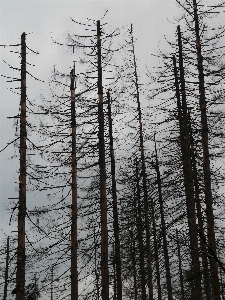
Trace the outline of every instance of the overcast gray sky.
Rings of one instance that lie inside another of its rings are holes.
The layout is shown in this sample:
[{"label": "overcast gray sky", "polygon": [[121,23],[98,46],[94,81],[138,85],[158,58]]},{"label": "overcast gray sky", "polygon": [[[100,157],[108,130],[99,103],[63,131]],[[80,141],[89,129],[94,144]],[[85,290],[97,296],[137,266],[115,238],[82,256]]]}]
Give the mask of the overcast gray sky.
[{"label": "overcast gray sky", "polygon": [[[108,13],[104,20],[113,27],[129,26],[133,22],[134,30],[134,36],[139,40],[136,44],[136,53],[139,64],[140,71],[145,72],[145,64],[151,71],[151,66],[155,64],[155,59],[150,55],[157,52],[158,43],[163,40],[165,35],[169,39],[174,33],[177,27],[172,18],[180,13],[175,0],[151,0],[145,1],[141,0],[137,1],[132,0],[126,1],[109,0],[99,1],[80,1],[76,0],[72,1],[34,1],[32,0],[26,1],[0,0],[0,23],[1,21],[0,42],[1,45],[20,44],[20,38],[23,31],[27,34],[26,38],[27,46],[41,54],[35,55],[28,50],[27,61],[36,67],[27,66],[27,70],[35,76],[43,80],[47,80],[50,76],[54,64],[59,71],[67,72],[71,67],[74,56],[65,54],[62,49],[52,44],[51,36],[57,41],[64,43],[67,32],[78,34],[78,32],[73,31],[75,27],[73,22],[71,22],[71,17],[79,22],[85,23],[88,18],[96,20],[101,19],[108,8]],[[18,186],[18,174],[15,173],[18,168],[18,161],[9,158],[15,153],[12,144],[0,156],[1,169],[0,173],[1,213],[1,226],[7,232],[11,230],[7,226],[9,215],[5,213],[4,206],[8,202],[7,197],[17,197],[15,190]],[[1,77],[1,100],[0,121],[1,123],[0,140],[1,149],[9,142],[14,139],[13,120],[6,117],[17,115],[21,96],[9,91],[10,87],[19,87],[19,82],[13,83],[7,83],[5,77]],[[19,53],[13,53],[9,51],[16,51],[20,52],[20,47],[13,48],[7,47],[6,48],[0,47],[0,65],[1,75],[19,78],[20,73],[9,68],[3,60],[14,67],[20,68],[20,62]],[[38,97],[39,93],[45,93],[46,85],[42,84],[39,89],[36,81],[32,80],[27,74],[27,95],[30,100]]]},{"label": "overcast gray sky", "polygon": [[[148,67],[149,72],[157,64],[157,60],[151,55],[157,53],[158,47],[166,48],[165,38],[174,40],[174,35],[177,24],[174,20],[181,12],[175,0],[150,0],[146,1],[122,0],[106,0],[102,1],[90,0],[56,1],[52,0],[40,1],[0,0],[0,45],[19,44],[22,32],[27,34],[26,38],[27,46],[41,54],[37,55],[27,50],[27,62],[36,66],[27,65],[27,70],[36,77],[47,81],[51,75],[52,67],[56,64],[56,69],[66,73],[71,69],[72,61],[76,58],[71,49],[66,52],[52,43],[52,38],[64,44],[68,32],[72,34],[79,34],[76,30],[71,18],[79,22],[85,23],[88,18],[95,20],[101,19],[108,8],[108,13],[103,20],[113,27],[130,26],[133,22],[134,36],[137,40],[135,48],[139,71],[143,75]],[[18,160],[9,158],[15,153],[12,145],[0,154],[0,200],[1,204],[0,219],[1,226],[6,231],[10,230],[7,225],[9,216],[4,209],[8,197],[17,197],[18,193],[14,191],[18,186],[18,176],[17,172],[19,164]],[[9,91],[11,87],[20,87],[20,82],[7,83],[6,78],[1,76],[0,99],[1,103],[0,116],[0,149],[4,148],[6,144],[14,139],[13,119],[6,118],[18,114],[20,95]],[[4,76],[19,78],[21,72],[10,69],[7,63],[14,67],[20,68],[20,46],[16,47],[0,47],[0,73]],[[27,95],[30,100],[34,99],[47,92],[48,84],[39,84],[27,74]],[[213,4],[211,0],[205,0],[204,4]],[[18,53],[11,52],[16,50]]]},{"label": "overcast gray sky", "polygon": [[[16,0],[0,0],[0,45],[19,44],[22,32],[27,33],[26,40],[27,46],[41,54],[37,55],[27,50],[27,62],[35,66],[27,65],[27,70],[40,80],[47,81],[51,75],[51,71],[54,65],[58,71],[68,73],[72,65],[72,61],[77,57],[69,50],[65,51],[61,48],[53,45],[51,37],[61,43],[66,41],[67,31],[71,34],[79,34],[76,30],[71,18],[79,22],[85,23],[88,18],[95,20],[101,19],[108,8],[108,12],[104,20],[114,28],[133,25],[136,42],[135,47],[139,71],[144,76],[147,67],[150,72],[157,63],[157,59],[151,55],[157,53],[159,45],[165,49],[167,45],[164,39],[165,35],[168,40],[174,40],[174,34],[178,25],[174,20],[181,12],[177,5],[175,0],[126,0],[108,0],[100,1],[96,0],[68,1],[60,0],[56,1],[52,0],[28,0],[24,1]],[[1,105],[0,114],[0,149],[4,148],[8,143],[14,139],[15,130],[13,126],[13,119],[6,118],[17,115],[19,110],[20,95],[9,91],[10,87],[20,87],[20,82],[8,83],[5,76],[19,78],[21,72],[10,69],[7,64],[20,69],[20,46],[14,48],[8,47],[0,47],[0,72],[1,76],[0,101]],[[10,214],[5,209],[9,197],[18,197],[18,177],[17,173],[19,165],[18,159],[11,159],[15,152],[12,144],[4,152],[0,153],[0,229],[0,241],[13,230],[17,230],[8,226]],[[30,100],[38,98],[40,94],[48,95],[48,84],[38,82],[27,76],[27,95]],[[213,0],[204,0],[204,3],[213,4]],[[19,89],[13,91],[19,93]],[[9,51],[19,51],[15,53]]]}]

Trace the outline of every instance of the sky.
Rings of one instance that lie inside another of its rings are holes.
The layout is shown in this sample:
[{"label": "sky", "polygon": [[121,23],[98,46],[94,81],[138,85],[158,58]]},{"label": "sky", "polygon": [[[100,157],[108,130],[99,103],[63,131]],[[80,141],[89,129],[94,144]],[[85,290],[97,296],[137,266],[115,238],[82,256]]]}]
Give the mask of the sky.
[{"label": "sky", "polygon": [[[52,40],[65,44],[67,33],[77,34],[72,18],[78,22],[85,23],[87,19],[100,20],[108,9],[108,11],[102,22],[106,22],[113,28],[130,28],[130,24],[133,24],[135,43],[135,50],[139,71],[142,76],[140,82],[144,79],[147,69],[151,72],[154,66],[158,65],[158,61],[155,57],[159,49],[167,49],[165,38],[174,40],[177,24],[174,18],[179,16],[181,12],[175,0],[126,0],[106,0],[102,1],[94,0],[76,0],[70,1],[56,0],[28,0],[24,1],[16,0],[0,0],[0,45],[11,45],[20,44],[21,34],[25,31],[27,47],[38,53],[38,55],[27,49],[27,72],[47,83],[40,83],[33,79],[27,74],[27,96],[30,101],[48,93],[48,81],[54,66],[61,72],[69,73],[74,60],[78,59],[71,49],[63,49],[55,45]],[[12,119],[6,118],[18,115],[20,98],[19,92],[20,82],[7,82],[7,77],[20,78],[20,72],[9,67],[20,68],[20,47],[0,47],[0,101],[1,105],[0,114],[0,150],[4,148],[7,144],[14,140],[15,132]],[[9,145],[0,155],[0,242],[16,228],[8,227],[10,214],[5,208],[10,206],[8,198],[18,197],[18,170],[19,166],[18,155],[18,149],[14,149],[13,145]],[[204,0],[204,3],[211,4],[213,0]],[[11,159],[16,152],[17,158]],[[9,88],[14,88],[12,93]]]},{"label": "sky", "polygon": [[[35,66],[27,65],[27,71],[36,77],[44,81],[48,80],[54,65],[60,72],[68,72],[75,58],[71,50],[64,51],[52,43],[52,39],[64,44],[67,32],[74,33],[74,24],[71,18],[79,22],[85,23],[87,19],[100,20],[108,9],[108,13],[104,19],[112,28],[124,26],[128,28],[133,24],[134,36],[137,41],[135,49],[140,72],[145,73],[147,64],[149,69],[157,63],[152,54],[156,54],[160,43],[164,43],[164,35],[168,38],[172,37],[176,29],[175,16],[179,15],[179,10],[175,0],[121,1],[114,0],[98,1],[50,1],[36,1],[32,0],[26,1],[0,0],[0,45],[11,45],[20,44],[21,34],[25,31],[27,47],[38,53],[37,55],[30,51],[27,52],[27,62]],[[1,84],[0,99],[1,103],[0,118],[0,150],[14,139],[15,131],[13,127],[13,119],[6,118],[17,115],[19,107],[20,95],[8,90],[13,87],[18,88],[20,82],[8,83],[5,76],[19,78],[20,74],[18,70],[13,70],[9,65],[15,68],[20,68],[20,60],[19,56],[20,46],[16,47],[0,47],[0,62]],[[11,230],[8,226],[9,216],[5,209],[9,202],[8,198],[18,196],[18,159],[11,159],[15,152],[12,144],[7,149],[0,153],[0,201],[1,205],[0,218],[1,227],[7,233]],[[39,84],[27,74],[27,95],[30,100],[39,97],[40,93],[44,94],[47,88],[46,84]],[[1,230],[1,238],[5,236]],[[20,92],[15,88],[14,92]]]},{"label": "sky", "polygon": [[[108,13],[101,22],[106,22],[113,28],[120,27],[130,28],[130,24],[133,24],[134,37],[136,41],[135,50],[140,73],[145,74],[147,65],[150,70],[157,62],[153,56],[158,50],[160,43],[164,44],[164,36],[172,37],[177,27],[173,19],[180,12],[175,0],[123,1],[108,0],[100,1],[93,0],[53,1],[49,0],[41,1],[0,0],[0,45],[11,45],[20,44],[22,32],[26,32],[26,41],[27,47],[38,53],[38,55],[27,49],[27,71],[37,78],[47,82],[42,84],[31,78],[27,73],[27,96],[30,101],[48,93],[48,82],[54,65],[57,70],[65,73],[69,72],[73,63],[77,58],[70,48],[66,50],[53,44],[52,39],[64,44],[68,32],[72,34],[79,34],[70,18],[82,23],[86,23],[87,19],[100,20],[108,9]],[[20,78],[20,72],[9,67],[20,68],[20,46],[15,47],[0,47],[0,101],[1,105],[0,114],[0,150],[15,138],[15,129],[13,125],[14,119],[6,118],[17,115],[19,111],[20,96],[19,92],[20,82],[8,82],[6,77]],[[11,232],[16,230],[15,226],[9,226],[10,212],[5,209],[11,207],[9,198],[18,198],[19,161],[17,149],[10,145],[0,155],[0,245]],[[32,200],[28,195],[27,201]],[[13,88],[13,93],[8,89]],[[17,157],[12,158],[16,153]]]}]

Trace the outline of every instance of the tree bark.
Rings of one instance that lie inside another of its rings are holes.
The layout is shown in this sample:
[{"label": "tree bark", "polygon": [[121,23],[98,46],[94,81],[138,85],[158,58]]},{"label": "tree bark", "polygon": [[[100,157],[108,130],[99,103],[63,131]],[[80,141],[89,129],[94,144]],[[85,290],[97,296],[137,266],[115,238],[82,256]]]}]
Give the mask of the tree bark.
[{"label": "tree bark", "polygon": [[7,298],[8,282],[8,274],[9,258],[9,237],[7,237],[7,241],[6,254],[6,263],[5,276],[4,280],[5,278],[4,289],[4,296],[3,300],[6,300]]},{"label": "tree bark", "polygon": [[72,182],[71,186],[72,192],[72,202],[71,209],[72,207],[71,238],[71,300],[78,300],[78,283],[77,260],[77,170],[76,147],[76,118],[75,95],[75,65],[70,74],[71,82],[70,88],[71,92],[71,116],[72,138]]},{"label": "tree bark", "polygon": [[24,300],[25,292],[25,262],[26,258],[25,253],[25,228],[26,206],[26,139],[27,135],[26,128],[26,37],[25,32],[21,35],[21,99],[20,106],[21,104],[20,127],[20,158],[19,195],[19,200],[18,223],[18,237],[17,260],[16,285],[16,300]]},{"label": "tree bark", "polygon": [[52,265],[51,270],[51,298],[49,299],[53,300],[53,293],[54,285],[53,287],[54,279],[54,275],[53,270],[54,272],[54,268]]},{"label": "tree bark", "polygon": [[[195,25],[196,43],[197,57],[197,61],[199,76],[199,93],[200,97],[199,101],[201,114],[201,133],[202,137],[203,159],[204,182],[205,192],[206,215],[207,221],[207,229],[208,243],[210,248],[212,252],[216,255],[216,245],[214,225],[213,202],[212,196],[211,183],[210,161],[209,157],[208,138],[208,129],[206,108],[205,85],[204,81],[204,77],[203,60],[201,52],[201,46],[199,30],[199,23],[198,18],[197,5],[196,0],[193,0],[194,18]],[[218,263],[211,254],[209,260],[211,277],[213,297],[213,300],[220,300],[220,291],[218,271]]]},{"label": "tree bark", "polygon": [[161,178],[160,174],[158,158],[157,153],[156,143],[155,139],[155,135],[154,134],[155,148],[156,162],[155,167],[157,175],[157,181],[159,197],[160,210],[161,222],[162,233],[163,241],[163,248],[165,263],[166,275],[166,279],[168,296],[168,300],[172,300],[173,299],[172,294],[171,273],[170,275],[170,265],[168,251],[166,233],[166,227],[164,213],[163,201],[162,197]]},{"label": "tree bark", "polygon": [[97,251],[96,249],[97,245],[96,241],[96,237],[95,226],[94,228],[94,240],[95,256],[95,269],[96,285],[96,294],[97,300],[101,299],[100,298],[99,283],[99,275],[97,267]]},{"label": "tree bark", "polygon": [[[187,129],[188,128],[187,119],[185,87],[184,83],[183,78],[181,78],[181,83],[182,104],[181,106],[179,87],[176,65],[176,60],[173,56],[174,71],[176,92],[178,111],[178,115],[180,131],[180,137],[183,168],[184,183],[186,199],[187,214],[189,231],[190,243],[190,249],[192,264],[192,271],[195,295],[195,299],[202,300],[201,278],[198,248],[197,230],[196,223],[194,196],[193,180],[191,159],[190,146],[189,135]],[[181,59],[180,61],[180,70],[181,68]],[[182,73],[179,75],[182,77]]]},{"label": "tree bark", "polygon": [[196,155],[194,147],[194,142],[192,132],[190,114],[188,111],[189,130],[190,138],[191,150],[192,162],[193,176],[195,191],[195,200],[197,212],[198,224],[198,229],[200,237],[200,243],[202,262],[204,288],[206,297],[206,300],[210,300],[212,299],[211,290],[211,283],[209,279],[209,278],[208,257],[207,259],[208,250],[205,243],[204,244],[204,240],[206,240],[205,236],[203,219],[203,215],[201,206],[200,197],[199,185],[197,168],[196,163]]},{"label": "tree bark", "polygon": [[185,81],[184,74],[183,57],[182,40],[181,35],[180,26],[178,26],[178,36],[179,58],[180,79],[181,97],[182,101],[181,105],[183,114],[183,135],[181,135],[181,143],[183,150],[181,150],[183,154],[182,157],[184,167],[185,178],[184,182],[186,187],[187,207],[187,213],[189,221],[190,244],[191,250],[192,263],[195,280],[195,295],[196,299],[202,299],[201,277],[199,257],[198,248],[198,235],[196,221],[194,191],[193,179],[192,164],[191,149],[190,145],[189,128],[186,95]]},{"label": "tree bark", "polygon": [[38,298],[37,291],[38,293],[38,287],[36,274],[34,274],[34,285],[35,289],[34,294],[35,292],[35,300],[39,299]]},{"label": "tree bark", "polygon": [[140,145],[141,158],[142,172],[143,187],[144,195],[144,205],[145,217],[146,239],[147,260],[148,280],[149,300],[153,300],[153,293],[152,272],[152,257],[150,244],[149,213],[147,185],[146,166],[145,161],[144,146],[143,139],[142,118],[140,102],[139,93],[139,88],[137,71],[136,56],[135,58],[134,44],[132,30],[132,23],[131,26],[131,38],[132,50],[134,67],[135,85],[136,91],[136,95],[138,110],[139,129]]},{"label": "tree bark", "polygon": [[159,256],[158,249],[157,232],[155,218],[155,210],[153,201],[151,201],[151,208],[152,226],[153,233],[154,247],[154,256],[156,271],[156,277],[158,292],[158,300],[162,300],[162,295],[160,279],[160,273]]},{"label": "tree bark", "polygon": [[180,249],[180,245],[179,240],[178,231],[176,228],[176,233],[177,247],[178,253],[179,269],[180,284],[181,290],[181,300],[185,300],[184,289],[183,277],[182,270],[182,263]]},{"label": "tree bark", "polygon": [[137,158],[135,159],[136,181],[136,189],[137,205],[136,216],[137,236],[139,252],[139,264],[140,272],[141,292],[141,299],[146,300],[146,296],[145,279],[145,272],[144,255],[145,249],[144,251],[143,236],[143,227],[142,216],[141,201],[141,197],[139,180],[138,167]]},{"label": "tree bark", "polygon": [[109,90],[107,93],[108,107],[109,130],[110,144],[110,149],[111,167],[112,185],[113,207],[113,226],[114,230],[115,246],[115,254],[116,274],[117,298],[118,300],[122,300],[122,288],[121,267],[120,247],[119,226],[118,215],[117,194],[116,188],[115,167],[115,159],[113,143],[112,124],[110,96]]},{"label": "tree bark", "polygon": [[115,245],[113,242],[113,252],[112,256],[113,262],[113,300],[116,300],[117,298],[117,286],[116,271],[116,264],[115,259],[116,261],[115,252]]},{"label": "tree bark", "polygon": [[136,252],[135,241],[133,233],[133,228],[131,228],[130,233],[130,237],[131,243],[130,241],[131,245],[130,243],[131,252],[130,250],[131,254],[132,266],[133,274],[134,284],[133,288],[134,292],[134,300],[137,300],[138,298],[137,281],[136,263],[136,259],[135,258]]},{"label": "tree bark", "polygon": [[104,130],[104,123],[103,100],[103,96],[102,77],[101,54],[101,40],[100,38],[101,34],[100,25],[100,21],[97,21],[97,43],[98,65],[98,101],[99,99],[98,108],[99,135],[99,156],[100,178],[100,194],[101,216],[101,264],[102,286],[102,300],[109,300],[109,281],[108,258],[108,239],[107,218],[107,209],[106,186],[106,181],[105,158],[105,153]]},{"label": "tree bark", "polygon": [[223,275],[221,267],[220,270],[220,276],[222,285],[221,288],[221,292],[222,300],[225,300],[224,290],[223,279]]}]

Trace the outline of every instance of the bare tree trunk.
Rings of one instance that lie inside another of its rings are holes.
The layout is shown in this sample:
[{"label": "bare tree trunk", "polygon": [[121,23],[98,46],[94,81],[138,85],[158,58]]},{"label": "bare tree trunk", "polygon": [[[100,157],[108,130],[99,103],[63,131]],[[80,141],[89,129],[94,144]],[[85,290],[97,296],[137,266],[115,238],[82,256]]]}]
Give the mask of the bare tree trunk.
[{"label": "bare tree trunk", "polygon": [[201,277],[199,257],[198,248],[198,235],[196,223],[195,207],[194,194],[193,177],[192,166],[192,161],[190,143],[188,123],[188,117],[186,95],[185,82],[184,73],[183,58],[182,41],[181,37],[180,26],[178,26],[178,36],[179,58],[180,80],[181,94],[182,100],[183,124],[183,135],[181,135],[181,144],[183,149],[182,152],[183,153],[182,158],[184,166],[185,178],[184,182],[186,187],[187,207],[187,213],[189,221],[190,244],[193,269],[194,273],[195,281],[195,295],[196,299],[202,299]]},{"label": "bare tree trunk", "polygon": [[[205,89],[204,77],[203,62],[201,51],[201,46],[199,30],[199,23],[198,18],[197,5],[196,0],[193,0],[194,17],[195,25],[196,41],[197,57],[199,77],[199,86],[200,102],[199,100],[201,115],[201,131],[202,137],[203,159],[204,182],[205,190],[206,216],[207,218],[207,227],[208,243],[210,248],[212,252],[216,255],[216,245],[214,225],[213,202],[212,198],[211,181],[210,164],[208,144],[208,129],[206,108]],[[211,277],[213,296],[213,300],[220,300],[220,292],[218,270],[218,263],[211,254],[209,258]]]},{"label": "bare tree trunk", "polygon": [[52,265],[51,272],[51,300],[53,300],[53,291],[54,285],[53,287],[54,277],[53,272],[54,268]]},{"label": "bare tree trunk", "polygon": [[192,165],[193,172],[193,176],[195,191],[195,201],[197,210],[198,226],[199,233],[200,237],[200,244],[202,261],[203,275],[204,288],[206,297],[206,300],[210,300],[212,299],[211,290],[211,283],[209,279],[209,278],[208,257],[207,259],[208,250],[205,243],[204,244],[204,240],[206,240],[204,231],[203,216],[202,207],[201,209],[200,195],[198,177],[197,171],[196,160],[196,154],[194,148],[194,144],[192,132],[190,115],[188,112],[189,130],[191,147]]},{"label": "bare tree trunk", "polygon": [[105,153],[104,130],[104,123],[103,100],[103,96],[102,77],[101,54],[101,40],[100,38],[101,34],[100,25],[100,21],[97,21],[97,37],[98,59],[98,97],[99,101],[98,106],[99,135],[99,155],[100,177],[100,194],[101,216],[101,255],[102,289],[102,300],[109,300],[109,281],[108,258],[108,239],[107,218],[107,209],[106,186],[106,181],[105,158]]},{"label": "bare tree trunk", "polygon": [[131,250],[130,253],[131,251],[132,266],[133,274],[134,284],[133,288],[134,292],[134,300],[137,300],[138,298],[137,281],[136,263],[136,259],[135,258],[136,254],[135,241],[133,234],[133,226],[130,232],[131,243],[130,248],[131,246]]},{"label": "bare tree trunk", "polygon": [[160,279],[160,273],[159,258],[158,249],[157,232],[155,218],[155,210],[153,201],[151,201],[151,205],[150,205],[151,210],[152,224],[153,233],[154,247],[154,258],[156,270],[156,277],[158,292],[158,300],[162,300],[162,295]]},{"label": "bare tree trunk", "polygon": [[96,239],[95,226],[94,228],[94,240],[95,256],[95,268],[96,284],[97,300],[101,299],[100,298],[99,285],[99,275],[97,267],[97,252],[96,247],[97,249]]},{"label": "bare tree trunk", "polygon": [[38,298],[37,291],[38,291],[38,287],[36,273],[34,275],[34,280],[35,294],[35,300],[39,299]]},{"label": "bare tree trunk", "polygon": [[76,148],[76,118],[75,95],[75,64],[73,69],[72,69],[70,74],[71,82],[70,88],[71,92],[71,116],[72,138],[72,182],[71,186],[72,192],[72,202],[71,209],[72,207],[71,238],[71,300],[78,300],[78,283],[77,260],[77,171]]},{"label": "bare tree trunk", "polygon": [[4,296],[3,300],[6,300],[7,299],[7,295],[8,281],[8,273],[9,257],[9,237],[7,237],[7,241],[6,254],[6,263],[5,276],[4,291]]},{"label": "bare tree trunk", "polygon": [[117,298],[117,287],[116,272],[116,264],[115,259],[116,261],[115,252],[115,245],[113,242],[113,256],[112,254],[113,260],[113,300],[116,300]]},{"label": "bare tree trunk", "polygon": [[131,26],[131,35],[132,51],[133,55],[134,71],[135,80],[136,96],[138,108],[139,127],[140,141],[141,162],[142,166],[143,192],[144,190],[144,203],[145,217],[146,239],[147,261],[148,280],[149,298],[151,300],[153,300],[153,294],[152,273],[152,262],[150,242],[149,216],[148,198],[146,174],[146,167],[145,160],[144,147],[143,138],[142,121],[141,110],[139,94],[139,88],[137,70],[136,60],[134,48],[133,34],[132,29],[132,23]]},{"label": "bare tree trunk", "polygon": [[145,278],[144,256],[145,250],[144,251],[143,239],[143,225],[142,218],[141,199],[140,186],[139,182],[138,167],[137,158],[135,159],[136,175],[136,191],[137,203],[136,218],[137,232],[137,236],[139,252],[139,263],[140,271],[141,291],[141,299],[145,300],[146,299]]},{"label": "bare tree trunk", "polygon": [[180,249],[180,245],[179,240],[178,231],[176,228],[176,233],[177,247],[178,253],[179,269],[180,284],[181,290],[181,300],[185,300],[184,291],[183,277],[182,270],[182,263]]},{"label": "bare tree trunk", "polygon": [[21,101],[20,103],[21,107],[20,126],[20,159],[19,196],[18,226],[18,237],[17,260],[16,285],[16,300],[24,300],[25,292],[25,262],[26,258],[25,253],[25,228],[26,206],[26,138],[27,134],[26,129],[26,37],[25,32],[21,36]]},{"label": "bare tree trunk", "polygon": [[122,300],[122,288],[121,269],[121,265],[120,248],[119,227],[118,215],[117,196],[116,186],[115,169],[115,160],[113,144],[112,124],[111,111],[110,94],[108,90],[107,94],[108,106],[109,131],[110,143],[110,150],[111,166],[112,184],[113,206],[113,226],[114,230],[115,246],[115,260],[116,268],[117,294],[117,298],[118,300]]},{"label": "bare tree trunk", "polygon": [[[187,129],[188,127],[186,115],[187,116],[185,94],[184,82],[182,82],[182,77],[181,80],[182,84],[181,88],[182,98],[182,107],[181,105],[178,80],[176,65],[176,60],[173,56],[175,82],[178,111],[178,115],[180,128],[180,137],[183,168],[184,183],[185,189],[186,201],[188,224],[189,229],[190,245],[190,249],[192,264],[192,271],[194,286],[195,295],[195,299],[202,300],[201,278],[198,248],[197,230],[196,223],[194,196],[193,182],[192,169],[191,159],[190,146],[189,135]],[[181,114],[183,110],[183,115]]]},{"label": "bare tree trunk", "polygon": [[222,270],[220,267],[220,272],[221,284],[222,282],[221,287],[221,292],[222,300],[225,300],[224,291],[223,276]]},{"label": "bare tree trunk", "polygon": [[171,273],[170,275],[170,265],[168,251],[166,233],[166,227],[164,214],[163,201],[162,196],[161,179],[157,154],[157,150],[156,146],[155,135],[154,136],[155,145],[156,165],[155,165],[157,176],[157,181],[159,197],[160,210],[161,220],[162,231],[163,243],[163,247],[165,263],[166,275],[167,290],[168,294],[168,300],[172,300],[173,299],[172,294]]}]

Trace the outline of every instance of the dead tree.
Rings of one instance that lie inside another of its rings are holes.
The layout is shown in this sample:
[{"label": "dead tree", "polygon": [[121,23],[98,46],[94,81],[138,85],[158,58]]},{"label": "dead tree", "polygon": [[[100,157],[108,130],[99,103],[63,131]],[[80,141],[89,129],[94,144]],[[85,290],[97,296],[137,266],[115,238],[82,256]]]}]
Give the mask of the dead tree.
[{"label": "dead tree", "polygon": [[133,226],[132,226],[130,230],[130,249],[132,265],[133,277],[133,284],[134,296],[134,300],[137,300],[138,298],[137,280],[137,268],[135,256],[136,254],[136,248],[134,235]]},{"label": "dead tree", "polygon": [[6,263],[5,276],[4,291],[4,295],[3,300],[6,300],[7,298],[8,281],[8,275],[9,259],[9,237],[7,237],[6,255]]},{"label": "dead tree", "polygon": [[75,64],[73,69],[72,69],[70,74],[71,82],[70,88],[71,92],[71,116],[72,138],[72,182],[71,186],[72,192],[72,214],[71,235],[71,300],[78,300],[78,283],[77,260],[77,170],[76,147],[76,118],[75,95]]},{"label": "dead tree", "polygon": [[[216,257],[216,245],[214,225],[213,203],[212,196],[211,182],[210,163],[208,143],[208,129],[206,107],[205,86],[204,77],[203,60],[201,52],[201,44],[199,30],[199,26],[197,6],[196,0],[193,0],[194,17],[195,27],[196,41],[197,59],[197,63],[199,75],[199,100],[201,115],[201,135],[202,139],[203,159],[204,184],[205,190],[206,217],[207,219],[207,231],[208,241],[209,247]],[[213,295],[213,300],[220,300],[220,292],[218,270],[218,264],[215,260],[212,254],[209,258],[211,278]]]},{"label": "dead tree", "polygon": [[96,296],[97,300],[101,299],[100,298],[99,283],[99,274],[97,266],[97,250],[96,235],[95,226],[94,228],[94,247],[95,251],[94,256],[95,269],[96,285]]},{"label": "dead tree", "polygon": [[198,235],[196,221],[194,191],[192,164],[191,150],[189,133],[187,104],[186,95],[185,79],[184,75],[183,54],[182,40],[181,35],[180,26],[177,27],[178,33],[179,62],[180,78],[181,104],[182,114],[181,127],[180,129],[182,159],[184,168],[184,176],[185,190],[187,205],[187,212],[189,228],[191,255],[192,260],[192,264],[195,280],[195,295],[196,299],[202,299],[201,278],[199,257],[198,248]]},{"label": "dead tree", "polygon": [[204,225],[203,213],[200,200],[200,192],[197,167],[196,158],[196,152],[194,146],[194,138],[193,138],[191,122],[190,116],[190,112],[188,110],[188,120],[191,150],[193,177],[195,192],[195,201],[197,213],[198,223],[198,230],[200,238],[200,245],[202,261],[203,277],[204,288],[206,297],[207,300],[211,300],[211,284],[209,278],[208,257],[208,250],[206,245],[204,242],[205,238]]},{"label": "dead tree", "polygon": [[97,44],[98,66],[98,108],[99,136],[99,156],[100,178],[100,195],[101,217],[101,264],[102,286],[102,300],[109,300],[109,279],[108,258],[108,240],[107,217],[107,209],[106,186],[106,176],[105,157],[105,153],[104,130],[104,122],[103,99],[103,95],[102,76],[101,53],[101,36],[100,21],[97,21]]},{"label": "dead tree", "polygon": [[162,188],[160,171],[156,145],[155,136],[154,134],[155,149],[155,153],[156,161],[155,167],[157,175],[157,182],[159,197],[160,210],[161,222],[162,233],[163,241],[163,248],[165,263],[166,275],[166,279],[168,296],[168,300],[172,300],[173,299],[172,294],[172,287],[171,280],[170,265],[168,251],[167,241],[166,232],[166,226],[165,222],[164,211],[162,195]]},{"label": "dead tree", "polygon": [[26,139],[27,135],[26,130],[26,37],[25,32],[21,35],[21,99],[20,106],[21,104],[20,125],[20,165],[19,188],[19,196],[18,219],[18,237],[17,260],[16,285],[15,294],[16,292],[16,300],[24,300],[25,290],[25,262],[26,258],[25,253],[25,228],[26,206]]},{"label": "dead tree", "polygon": [[156,219],[155,206],[155,202],[154,204],[152,200],[150,204],[150,209],[152,221],[152,227],[154,246],[154,257],[156,272],[157,290],[158,296],[158,300],[161,300],[162,298],[162,292],[160,278],[160,264],[158,247],[157,232],[156,224],[155,217]]},{"label": "dead tree", "polygon": [[134,48],[133,34],[132,23],[131,26],[131,37],[132,51],[134,68],[135,84],[136,94],[138,114],[139,127],[140,147],[141,156],[142,174],[143,185],[144,197],[144,205],[145,217],[146,239],[147,263],[148,277],[149,300],[153,300],[153,294],[152,273],[152,259],[150,243],[149,212],[148,197],[147,186],[146,165],[145,160],[144,145],[143,138],[142,117],[141,108],[140,104],[139,89],[136,60]]},{"label": "dead tree", "polygon": [[[194,278],[194,290],[196,299],[202,299],[201,283],[200,266],[199,262],[198,245],[197,232],[195,210],[194,195],[193,184],[192,171],[192,167],[190,151],[190,144],[188,139],[187,124],[185,124],[184,118],[185,110],[186,108],[181,105],[179,86],[175,56],[174,55],[173,60],[174,72],[176,93],[178,112],[178,116],[180,132],[181,154],[182,154],[183,172],[184,181],[186,200],[187,213],[190,243],[190,249],[192,264],[192,270]],[[181,87],[182,95],[185,93],[183,82]],[[182,104],[186,105],[186,104],[183,98],[184,103]]]},{"label": "dead tree", "polygon": [[180,250],[180,244],[179,240],[178,231],[176,227],[176,234],[177,248],[178,254],[179,270],[180,285],[181,291],[181,300],[185,300],[184,289],[183,277],[182,266],[182,262]]},{"label": "dead tree", "polygon": [[141,298],[143,299],[147,299],[146,297],[145,278],[145,271],[144,254],[144,250],[143,231],[142,210],[141,203],[141,191],[138,167],[137,158],[135,158],[135,174],[136,180],[135,178],[136,184],[136,203],[137,201],[136,208],[137,206],[136,213],[136,219],[137,233],[137,237],[139,253],[139,267],[140,271],[141,291]]},{"label": "dead tree", "polygon": [[116,187],[115,168],[115,158],[113,144],[112,124],[110,96],[110,92],[108,91],[107,90],[108,110],[109,127],[110,147],[111,171],[112,179],[112,185],[113,207],[113,226],[114,230],[115,246],[115,255],[116,273],[117,300],[122,300],[122,289],[121,268],[120,247],[119,226],[118,216],[117,195]]},{"label": "dead tree", "polygon": [[52,265],[51,270],[51,295],[50,299],[53,300],[53,293],[54,285],[53,287],[54,283],[54,272],[53,274],[54,270],[54,268]]}]

